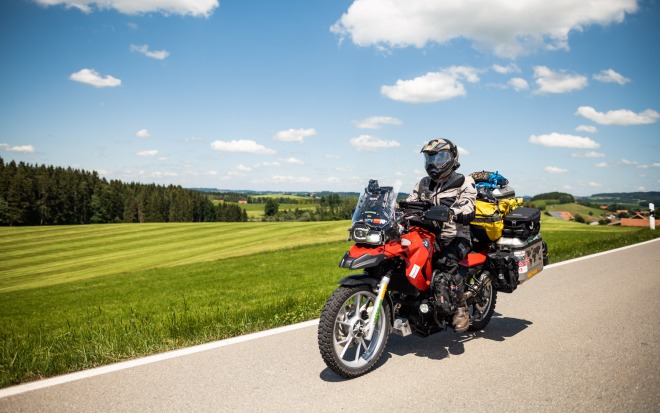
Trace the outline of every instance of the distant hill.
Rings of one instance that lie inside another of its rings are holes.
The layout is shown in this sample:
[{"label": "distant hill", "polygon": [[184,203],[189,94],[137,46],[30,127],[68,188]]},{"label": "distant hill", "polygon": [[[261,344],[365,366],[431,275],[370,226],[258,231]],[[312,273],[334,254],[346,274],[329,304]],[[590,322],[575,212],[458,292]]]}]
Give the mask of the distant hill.
[{"label": "distant hill", "polygon": [[610,204],[616,203],[621,204],[632,204],[644,207],[648,207],[648,203],[654,203],[655,205],[660,207],[660,192],[656,191],[651,191],[647,192],[614,193],[604,193],[594,194],[588,197],[581,197],[579,201],[584,202]]}]

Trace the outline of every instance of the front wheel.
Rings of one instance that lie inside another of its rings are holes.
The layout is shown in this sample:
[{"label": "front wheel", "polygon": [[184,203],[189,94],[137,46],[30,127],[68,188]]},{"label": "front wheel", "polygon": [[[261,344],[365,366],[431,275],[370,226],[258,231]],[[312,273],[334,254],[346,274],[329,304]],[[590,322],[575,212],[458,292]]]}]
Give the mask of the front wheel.
[{"label": "front wheel", "polygon": [[470,331],[480,331],[489,323],[493,315],[495,308],[497,296],[497,292],[493,286],[491,278],[485,274],[481,274],[480,281],[482,284],[476,295],[467,301],[471,320]]},{"label": "front wheel", "polygon": [[374,327],[374,333],[371,340],[366,339],[369,318],[373,314],[376,297],[370,286],[364,285],[338,287],[328,300],[323,309],[320,319],[318,333],[318,342],[321,355],[328,367],[337,374],[347,378],[353,378],[364,374],[371,370],[382,355],[389,336],[390,326],[390,316],[384,303]]}]

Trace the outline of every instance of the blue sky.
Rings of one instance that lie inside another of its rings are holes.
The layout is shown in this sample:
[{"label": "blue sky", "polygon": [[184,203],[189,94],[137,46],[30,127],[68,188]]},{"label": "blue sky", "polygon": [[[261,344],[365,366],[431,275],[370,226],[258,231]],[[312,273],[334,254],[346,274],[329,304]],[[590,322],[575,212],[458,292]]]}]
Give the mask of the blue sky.
[{"label": "blue sky", "polygon": [[360,191],[370,177],[408,192],[424,173],[420,147],[431,138],[446,137],[460,146],[461,171],[497,170],[508,178],[520,196],[560,190],[581,196],[602,192],[660,191],[660,98],[658,44],[660,37],[660,9],[656,0],[545,1],[493,0],[454,2],[427,0],[102,0],[2,0],[0,10],[0,156],[5,160],[95,170],[108,179],[193,187],[287,191]]}]

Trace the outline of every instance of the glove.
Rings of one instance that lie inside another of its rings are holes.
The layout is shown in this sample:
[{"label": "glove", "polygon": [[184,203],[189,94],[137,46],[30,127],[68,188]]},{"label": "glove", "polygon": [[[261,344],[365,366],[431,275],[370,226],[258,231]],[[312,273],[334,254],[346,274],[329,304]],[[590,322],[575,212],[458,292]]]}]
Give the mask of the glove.
[{"label": "glove", "polygon": [[473,211],[472,213],[466,214],[461,213],[454,215],[453,220],[456,224],[457,223],[464,225],[468,225],[471,221],[473,221],[475,217],[475,212]]}]

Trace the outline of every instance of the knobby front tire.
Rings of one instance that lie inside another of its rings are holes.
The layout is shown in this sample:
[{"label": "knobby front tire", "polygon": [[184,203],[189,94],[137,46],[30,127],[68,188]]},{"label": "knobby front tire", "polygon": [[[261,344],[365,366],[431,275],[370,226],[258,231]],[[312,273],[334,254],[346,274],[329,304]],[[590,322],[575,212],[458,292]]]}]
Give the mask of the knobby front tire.
[{"label": "knobby front tire", "polygon": [[362,375],[370,371],[381,357],[388,341],[390,330],[390,313],[384,302],[375,326],[375,330],[371,340],[365,338],[368,321],[373,311],[376,297],[370,286],[364,285],[338,287],[328,300],[323,309],[320,319],[318,333],[318,342],[321,355],[327,366],[335,373],[347,378],[354,378]]}]

